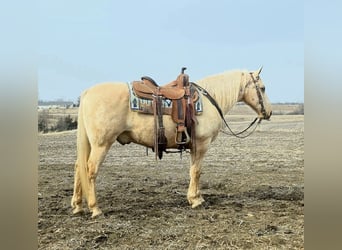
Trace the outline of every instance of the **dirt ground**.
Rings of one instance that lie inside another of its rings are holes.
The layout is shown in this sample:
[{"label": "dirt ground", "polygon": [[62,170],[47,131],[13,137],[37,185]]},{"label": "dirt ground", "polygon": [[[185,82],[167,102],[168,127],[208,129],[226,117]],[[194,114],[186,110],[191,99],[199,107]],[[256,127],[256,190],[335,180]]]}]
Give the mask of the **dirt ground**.
[{"label": "dirt ground", "polygon": [[[73,170],[76,157],[76,131],[45,134],[39,134],[38,239],[39,249],[304,249],[304,115],[280,115],[273,116],[270,122],[264,121],[252,136],[245,139],[239,139],[221,134],[211,146],[204,161],[201,179],[201,188],[203,196],[206,201],[200,208],[193,209],[188,205],[186,196],[189,179],[189,154],[183,154],[182,160],[178,154],[164,155],[163,161],[156,162],[152,150],[147,157],[145,147],[133,144],[122,146],[116,142],[112,147],[99,173],[97,181],[98,201],[104,215],[96,219],[90,219],[90,212],[74,217],[71,212],[70,202],[73,190]],[[246,126],[254,116],[233,116],[229,118],[233,128],[237,130]]]}]

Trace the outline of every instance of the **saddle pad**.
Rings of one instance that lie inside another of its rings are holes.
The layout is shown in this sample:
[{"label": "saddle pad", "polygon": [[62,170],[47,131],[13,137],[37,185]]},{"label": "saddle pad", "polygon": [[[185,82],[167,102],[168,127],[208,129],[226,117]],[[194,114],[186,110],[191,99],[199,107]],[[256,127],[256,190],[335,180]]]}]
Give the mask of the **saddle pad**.
[{"label": "saddle pad", "polygon": [[[143,99],[136,96],[133,89],[132,84],[131,82],[128,83],[129,93],[129,97],[130,107],[132,111],[134,111],[147,114],[153,114],[153,109],[152,100]],[[165,99],[161,102],[163,102],[162,109],[163,110],[163,114],[167,115],[171,115],[172,105],[172,101],[169,99]],[[196,115],[200,115],[203,111],[203,107],[202,98],[201,94],[199,94],[198,99],[194,104],[195,108],[195,113]]]}]

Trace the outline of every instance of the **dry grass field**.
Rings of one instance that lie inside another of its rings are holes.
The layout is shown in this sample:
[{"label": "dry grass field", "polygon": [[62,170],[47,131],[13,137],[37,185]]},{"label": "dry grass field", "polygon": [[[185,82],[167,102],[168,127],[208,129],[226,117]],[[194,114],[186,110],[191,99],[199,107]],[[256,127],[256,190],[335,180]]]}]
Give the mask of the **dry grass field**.
[{"label": "dry grass field", "polygon": [[[105,215],[91,220],[89,212],[78,217],[71,214],[70,201],[73,189],[73,170],[76,157],[76,131],[43,134],[39,134],[38,233],[39,249],[304,249],[304,115],[273,115],[270,121],[263,121],[253,134],[245,139],[238,139],[221,133],[217,139],[211,146],[204,161],[201,179],[201,189],[206,202],[201,207],[193,209],[187,204],[186,195],[189,179],[189,155],[184,153],[182,159],[176,154],[166,154],[162,161],[156,162],[152,151],[147,157],[145,147],[133,144],[122,146],[116,142],[108,154],[97,179],[98,201]],[[256,116],[247,107],[239,105],[230,112],[227,118],[233,129],[238,130],[245,127]],[[285,114],[296,109],[295,104],[290,107],[274,107],[274,109]]]}]

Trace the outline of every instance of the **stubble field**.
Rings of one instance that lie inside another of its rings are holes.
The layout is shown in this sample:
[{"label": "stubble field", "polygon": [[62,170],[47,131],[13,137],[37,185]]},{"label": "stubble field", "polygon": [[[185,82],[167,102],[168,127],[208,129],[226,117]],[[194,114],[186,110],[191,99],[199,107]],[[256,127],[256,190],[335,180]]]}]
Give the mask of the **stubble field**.
[{"label": "stubble field", "polygon": [[[162,161],[156,162],[152,151],[147,157],[145,147],[133,144],[122,146],[116,142],[108,154],[97,178],[98,201],[104,215],[95,219],[90,219],[90,212],[74,217],[71,212],[70,202],[73,190],[73,173],[76,156],[76,131],[44,134],[39,134],[38,233],[39,249],[304,249],[304,115],[275,115],[270,122],[262,122],[253,135],[245,139],[238,139],[221,133],[217,139],[211,146],[204,160],[200,184],[203,196],[206,201],[201,207],[193,209],[187,204],[186,195],[189,179],[189,154],[183,154],[182,159],[176,154],[164,155]],[[248,114],[243,116],[231,114],[228,118],[234,129],[238,130],[247,126],[254,116]]]}]

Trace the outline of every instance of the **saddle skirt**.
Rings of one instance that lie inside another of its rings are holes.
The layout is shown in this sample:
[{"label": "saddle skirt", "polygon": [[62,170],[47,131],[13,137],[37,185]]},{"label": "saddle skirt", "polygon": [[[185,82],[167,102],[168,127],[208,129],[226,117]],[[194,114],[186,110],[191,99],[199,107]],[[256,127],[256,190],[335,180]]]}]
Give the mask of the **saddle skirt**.
[{"label": "saddle skirt", "polygon": [[[133,82],[130,82],[126,84],[128,84],[129,92],[129,97],[130,109],[133,111],[146,114],[150,114],[153,115],[154,113],[152,100],[146,98],[140,98],[136,95],[132,86]],[[194,101],[195,115],[201,115],[203,111],[203,108],[202,97],[198,90],[192,85],[191,86],[191,91],[197,92],[196,93]],[[171,115],[172,113],[172,100],[167,98],[163,98],[162,103],[162,111],[164,115]]]}]

